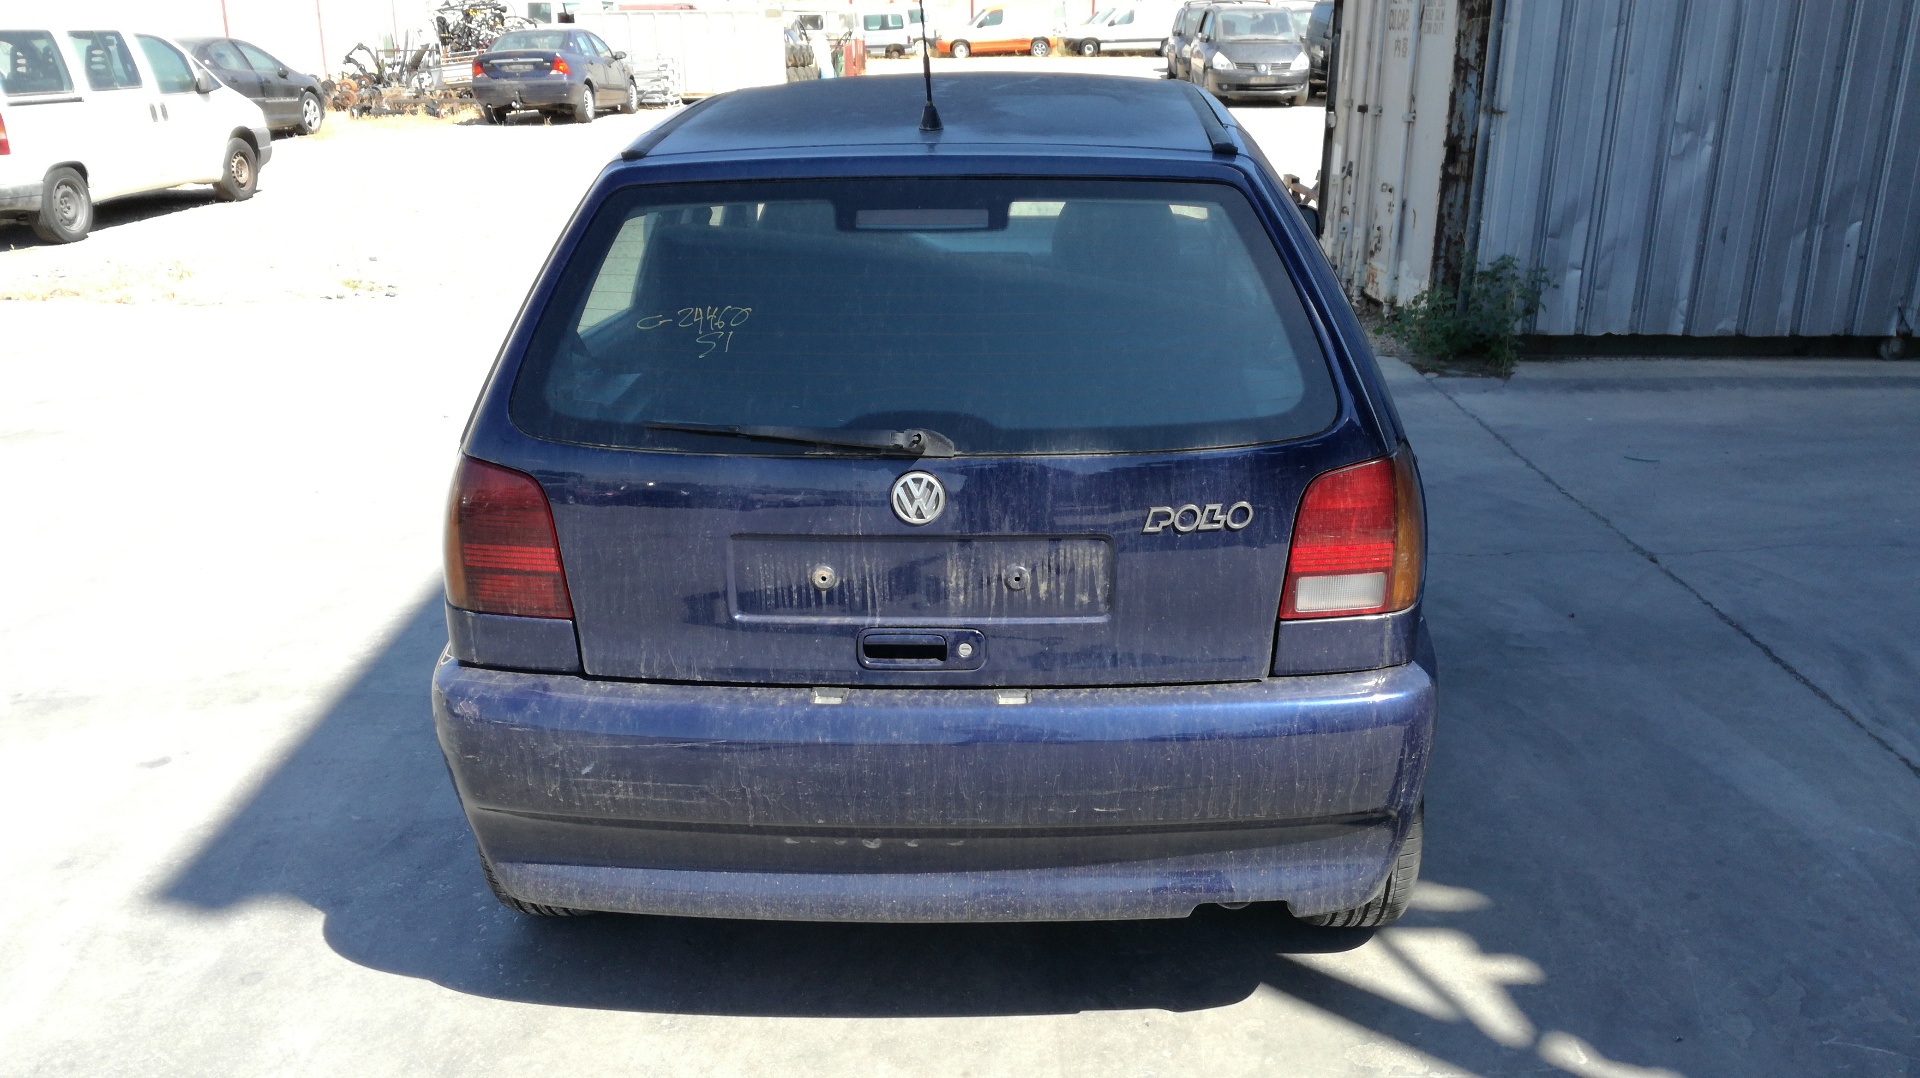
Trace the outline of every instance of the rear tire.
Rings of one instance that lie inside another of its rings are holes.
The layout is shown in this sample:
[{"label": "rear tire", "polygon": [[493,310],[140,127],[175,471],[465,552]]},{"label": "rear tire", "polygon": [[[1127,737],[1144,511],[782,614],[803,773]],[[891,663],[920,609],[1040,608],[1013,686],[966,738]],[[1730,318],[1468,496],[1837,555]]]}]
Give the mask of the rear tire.
[{"label": "rear tire", "polygon": [[1363,906],[1331,913],[1298,918],[1305,923],[1329,928],[1375,928],[1394,924],[1406,910],[1420,871],[1424,810],[1423,804],[1417,809],[1394,867],[1380,893]]},{"label": "rear tire", "polygon": [[596,99],[596,91],[591,83],[583,83],[580,100],[573,105],[572,112],[572,117],[575,122],[582,123],[591,123],[597,114]]},{"label": "rear tire", "polygon": [[480,105],[479,110],[483,123],[491,125],[501,125],[506,122],[509,112],[509,108],[484,105]]},{"label": "rear tire", "polygon": [[482,853],[479,858],[488,887],[500,903],[513,911],[527,916],[540,917],[574,917],[591,915],[594,911],[526,902],[511,895],[504,890],[498,879],[490,860]]},{"label": "rear tire", "polygon": [[41,209],[31,218],[31,228],[38,237],[49,243],[68,244],[84,239],[90,231],[94,218],[93,205],[86,180],[73,168],[61,167],[50,170],[44,178]]},{"label": "rear tire", "polygon": [[302,95],[301,104],[301,119],[298,130],[301,135],[308,136],[315,134],[322,128],[324,122],[325,108],[319,96],[310,92]]},{"label": "rear tire", "polygon": [[258,179],[256,155],[251,146],[242,139],[234,138],[229,140],[223,158],[221,178],[212,185],[217,198],[222,201],[235,202],[247,200],[256,192]]},{"label": "rear tire", "polygon": [[624,114],[635,114],[639,112],[641,107],[641,94],[635,81],[630,80],[620,110]]},{"label": "rear tire", "polygon": [[951,56],[956,59],[967,59],[971,54],[970,44],[965,41],[954,41],[950,47]]},{"label": "rear tire", "polygon": [[1038,57],[1045,57],[1051,54],[1051,46],[1047,39],[1035,38],[1030,43],[1029,51],[1031,56]]},{"label": "rear tire", "polygon": [[1090,40],[1081,42],[1078,50],[1079,54],[1084,57],[1094,57],[1098,55],[1100,50],[1099,42]]}]

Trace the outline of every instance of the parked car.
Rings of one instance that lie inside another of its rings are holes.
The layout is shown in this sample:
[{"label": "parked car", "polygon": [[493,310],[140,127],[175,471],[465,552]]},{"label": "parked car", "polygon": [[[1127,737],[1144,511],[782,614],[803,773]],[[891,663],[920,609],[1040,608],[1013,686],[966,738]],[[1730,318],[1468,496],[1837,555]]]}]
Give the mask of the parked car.
[{"label": "parked car", "polygon": [[211,69],[222,82],[252,100],[261,107],[272,129],[310,135],[321,129],[325,115],[325,95],[317,79],[295,70],[265,51],[245,41],[227,38],[185,38],[180,41],[194,58]]},{"label": "parked car", "polygon": [[1188,54],[1206,9],[1217,0],[1188,0],[1174,16],[1163,51],[1167,64],[1167,78],[1185,80],[1190,76],[1187,68]]},{"label": "parked car", "polygon": [[1029,54],[1037,57],[1050,55],[1061,30],[1043,16],[1027,9],[995,6],[982,10],[962,28],[950,35],[943,31],[934,43],[937,55],[964,58],[974,54]]},{"label": "parked car", "polygon": [[1067,52],[1090,56],[1099,54],[1099,30],[1117,11],[1113,8],[1105,8],[1097,11],[1083,22],[1068,27],[1062,32],[1061,39],[1062,48]]},{"label": "parked car", "polygon": [[1107,12],[1105,20],[1097,25],[1090,22],[1082,29],[1071,32],[1065,46],[1068,51],[1091,57],[1102,52],[1161,52],[1167,41],[1169,24],[1182,5],[1180,0],[1144,0],[1138,3],[1122,5]]},{"label": "parked car", "polygon": [[488,50],[474,59],[472,69],[472,92],[486,123],[503,123],[511,112],[530,109],[589,123],[605,107],[632,114],[641,107],[641,92],[624,52],[612,50],[599,36],[586,30],[538,29],[509,32],[499,37]]},{"label": "parked car", "polygon": [[1285,192],[1223,107],[1192,86],[1121,77],[991,72],[935,79],[943,153],[927,153],[921,79],[839,79],[739,90],[691,107],[650,132],[601,173],[557,243],[508,336],[464,433],[447,519],[448,648],[432,675],[436,731],[493,891],[511,909],[543,917],[589,911],[810,920],[967,921],[1183,917],[1202,904],[1281,903],[1312,925],[1374,926],[1399,916],[1418,872],[1437,667],[1422,619],[1423,501],[1415,460],[1355,316]]},{"label": "parked car", "polygon": [[1203,17],[1188,56],[1189,80],[1222,99],[1276,98],[1290,105],[1306,104],[1310,97],[1310,58],[1291,11],[1283,6],[1239,3],[1213,5]]},{"label": "parked car", "polygon": [[1313,7],[1309,17],[1309,27],[1306,39],[1311,63],[1310,82],[1314,88],[1324,90],[1327,84],[1329,63],[1332,46],[1332,32],[1333,0],[1319,0]]},{"label": "parked car", "polygon": [[916,6],[905,6],[861,13],[862,37],[866,51],[870,54],[878,53],[887,57],[902,57],[917,51],[921,37],[920,9]]},{"label": "parked car", "polygon": [[251,197],[272,150],[267,120],[259,107],[191,60],[180,46],[164,38],[91,23],[81,30],[49,19],[0,27],[0,219],[24,220],[47,242],[70,243],[85,238],[93,225],[95,204],[113,198],[198,183],[211,184],[220,199],[236,201]]}]

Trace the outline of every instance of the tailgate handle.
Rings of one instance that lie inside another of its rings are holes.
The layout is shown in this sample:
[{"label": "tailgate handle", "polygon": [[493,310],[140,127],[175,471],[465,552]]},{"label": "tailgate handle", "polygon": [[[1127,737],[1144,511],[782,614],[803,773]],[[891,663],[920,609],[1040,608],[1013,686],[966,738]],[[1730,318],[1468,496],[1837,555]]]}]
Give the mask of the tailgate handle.
[{"label": "tailgate handle", "polygon": [[871,665],[901,666],[940,666],[946,663],[948,656],[948,642],[944,636],[928,634],[885,633],[865,635],[861,641],[861,656]]},{"label": "tailgate handle", "polygon": [[985,638],[978,630],[941,628],[913,629],[880,629],[863,630],[858,637],[857,652],[860,666],[877,670],[916,670],[967,671],[980,669],[985,660]]}]

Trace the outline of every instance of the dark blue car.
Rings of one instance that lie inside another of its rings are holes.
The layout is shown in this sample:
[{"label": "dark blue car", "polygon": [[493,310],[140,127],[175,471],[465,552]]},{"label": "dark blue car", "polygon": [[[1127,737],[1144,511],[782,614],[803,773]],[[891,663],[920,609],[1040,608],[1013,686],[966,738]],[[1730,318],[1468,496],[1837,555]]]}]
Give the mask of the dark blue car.
[{"label": "dark blue car", "polygon": [[1413,455],[1355,317],[1272,171],[1223,110],[1192,85],[1106,76],[979,74],[934,79],[942,129],[924,132],[919,78],[868,77],[737,91],[696,104],[649,134],[603,172],[557,245],[478,400],[451,499],[447,546],[449,648],[433,679],[437,730],[493,889],[510,908],[541,916],[594,911],[810,920],[959,921],[1182,917],[1201,904],[1281,903],[1316,925],[1377,926],[1400,915],[1417,874],[1437,671],[1422,617],[1424,506]]},{"label": "dark blue car", "polygon": [[484,121],[501,124],[512,111],[531,110],[589,123],[603,109],[634,113],[641,107],[641,93],[623,52],[613,50],[595,34],[584,30],[548,29],[505,33],[473,61],[471,89]]}]

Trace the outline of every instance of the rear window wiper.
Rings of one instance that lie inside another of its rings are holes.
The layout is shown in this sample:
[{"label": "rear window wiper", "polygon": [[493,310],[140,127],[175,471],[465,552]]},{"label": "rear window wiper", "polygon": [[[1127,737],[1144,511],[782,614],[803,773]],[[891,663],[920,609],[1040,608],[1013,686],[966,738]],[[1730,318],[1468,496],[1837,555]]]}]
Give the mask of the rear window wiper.
[{"label": "rear window wiper", "polygon": [[727,436],[753,440],[867,449],[885,452],[928,457],[953,457],[957,452],[954,442],[936,431],[917,428],[898,430],[798,427],[753,425],[741,426],[665,422],[650,422],[643,424],[647,429]]}]

